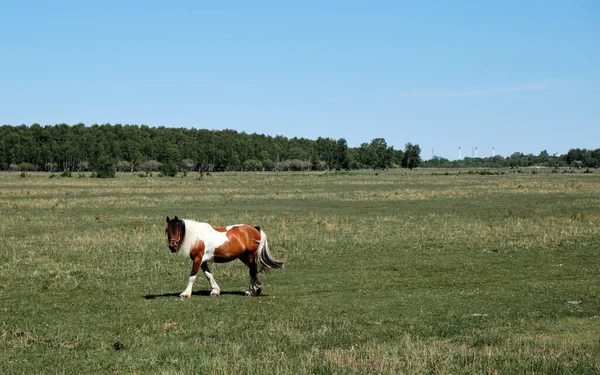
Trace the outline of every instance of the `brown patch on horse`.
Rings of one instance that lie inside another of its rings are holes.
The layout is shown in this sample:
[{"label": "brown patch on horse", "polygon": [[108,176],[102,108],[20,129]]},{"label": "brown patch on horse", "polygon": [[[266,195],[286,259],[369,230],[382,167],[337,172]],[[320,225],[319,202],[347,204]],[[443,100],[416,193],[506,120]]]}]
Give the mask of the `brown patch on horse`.
[{"label": "brown patch on horse", "polygon": [[198,239],[191,249],[190,254],[190,258],[193,260],[198,257],[201,259],[203,257],[205,249],[205,244],[203,240],[199,240]]},{"label": "brown patch on horse", "polygon": [[191,277],[197,274],[202,264],[202,260],[205,250],[205,244],[203,240],[197,240],[193,246],[190,252],[190,257],[193,262],[192,269],[190,275]]},{"label": "brown patch on horse", "polygon": [[242,253],[247,252],[248,258],[254,258],[254,255],[258,249],[258,245],[260,240],[260,233],[255,228],[248,225],[240,225],[232,228],[228,231],[226,233],[228,241],[215,249],[214,256],[215,262],[226,262],[239,257]]}]

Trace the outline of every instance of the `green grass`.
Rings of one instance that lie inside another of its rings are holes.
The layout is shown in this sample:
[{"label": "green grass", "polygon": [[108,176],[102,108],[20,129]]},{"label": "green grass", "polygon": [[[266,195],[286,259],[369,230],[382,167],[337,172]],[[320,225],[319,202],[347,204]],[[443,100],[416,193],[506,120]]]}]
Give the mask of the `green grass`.
[{"label": "green grass", "polygon": [[[583,374],[600,373],[600,173],[581,174],[527,173],[496,175],[393,170],[384,172],[316,173],[217,173],[201,178],[195,173],[173,179],[122,174],[111,180],[57,177],[38,172],[22,177],[17,173],[0,173],[0,373],[45,373],[360,374],[376,373],[393,374]],[[247,269],[240,261],[211,267],[223,294],[215,299],[208,296],[209,285],[203,277],[197,280],[193,297],[186,301],[176,297],[185,287],[192,262],[169,253],[164,232],[166,215],[226,225],[243,222],[261,226],[268,235],[273,256],[287,259],[285,268],[263,275],[264,292],[258,299],[241,296],[249,282]],[[117,341],[124,345],[123,351],[112,348]]]}]

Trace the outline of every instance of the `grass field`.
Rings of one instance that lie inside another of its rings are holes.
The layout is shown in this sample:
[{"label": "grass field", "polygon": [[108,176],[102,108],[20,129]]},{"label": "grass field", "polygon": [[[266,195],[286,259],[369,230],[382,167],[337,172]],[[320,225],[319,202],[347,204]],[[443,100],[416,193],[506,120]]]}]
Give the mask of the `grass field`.
[{"label": "grass field", "polygon": [[[118,174],[117,179],[49,178],[49,174],[0,173],[0,374],[39,373],[349,374],[600,374],[600,173],[520,173],[497,175],[392,170],[381,172],[319,173],[217,173],[201,178],[195,172],[181,179]],[[225,225],[238,223],[259,224],[268,235],[272,255],[286,259],[286,268],[263,275],[263,294],[257,298],[242,296],[249,283],[246,267],[240,262],[213,265],[212,270],[223,294],[209,298],[207,281],[199,276],[191,300],[176,297],[185,287],[192,262],[169,252],[164,232],[166,215]],[[113,349],[116,342],[123,343],[123,350]]]}]

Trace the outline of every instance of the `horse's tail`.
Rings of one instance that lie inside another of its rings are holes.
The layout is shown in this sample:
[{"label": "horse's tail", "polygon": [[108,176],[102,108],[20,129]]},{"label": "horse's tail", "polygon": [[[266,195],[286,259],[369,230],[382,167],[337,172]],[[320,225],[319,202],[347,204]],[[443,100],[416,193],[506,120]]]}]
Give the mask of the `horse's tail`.
[{"label": "horse's tail", "polygon": [[257,260],[261,271],[264,271],[268,269],[276,269],[283,268],[284,264],[283,260],[274,259],[270,254],[266,235],[264,231],[262,231],[260,227],[255,227],[259,232],[261,237],[259,242],[259,246],[257,252]]}]

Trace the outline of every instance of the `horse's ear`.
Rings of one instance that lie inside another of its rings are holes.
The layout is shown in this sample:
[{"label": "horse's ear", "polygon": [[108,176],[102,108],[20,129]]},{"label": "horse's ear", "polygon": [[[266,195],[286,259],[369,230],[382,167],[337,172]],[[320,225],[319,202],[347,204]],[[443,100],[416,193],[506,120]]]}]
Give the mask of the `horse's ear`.
[{"label": "horse's ear", "polygon": [[179,220],[177,216],[176,215],[174,219],[177,223]]},{"label": "horse's ear", "polygon": [[170,221],[169,217],[167,216],[166,218],[166,222],[169,223]]}]

